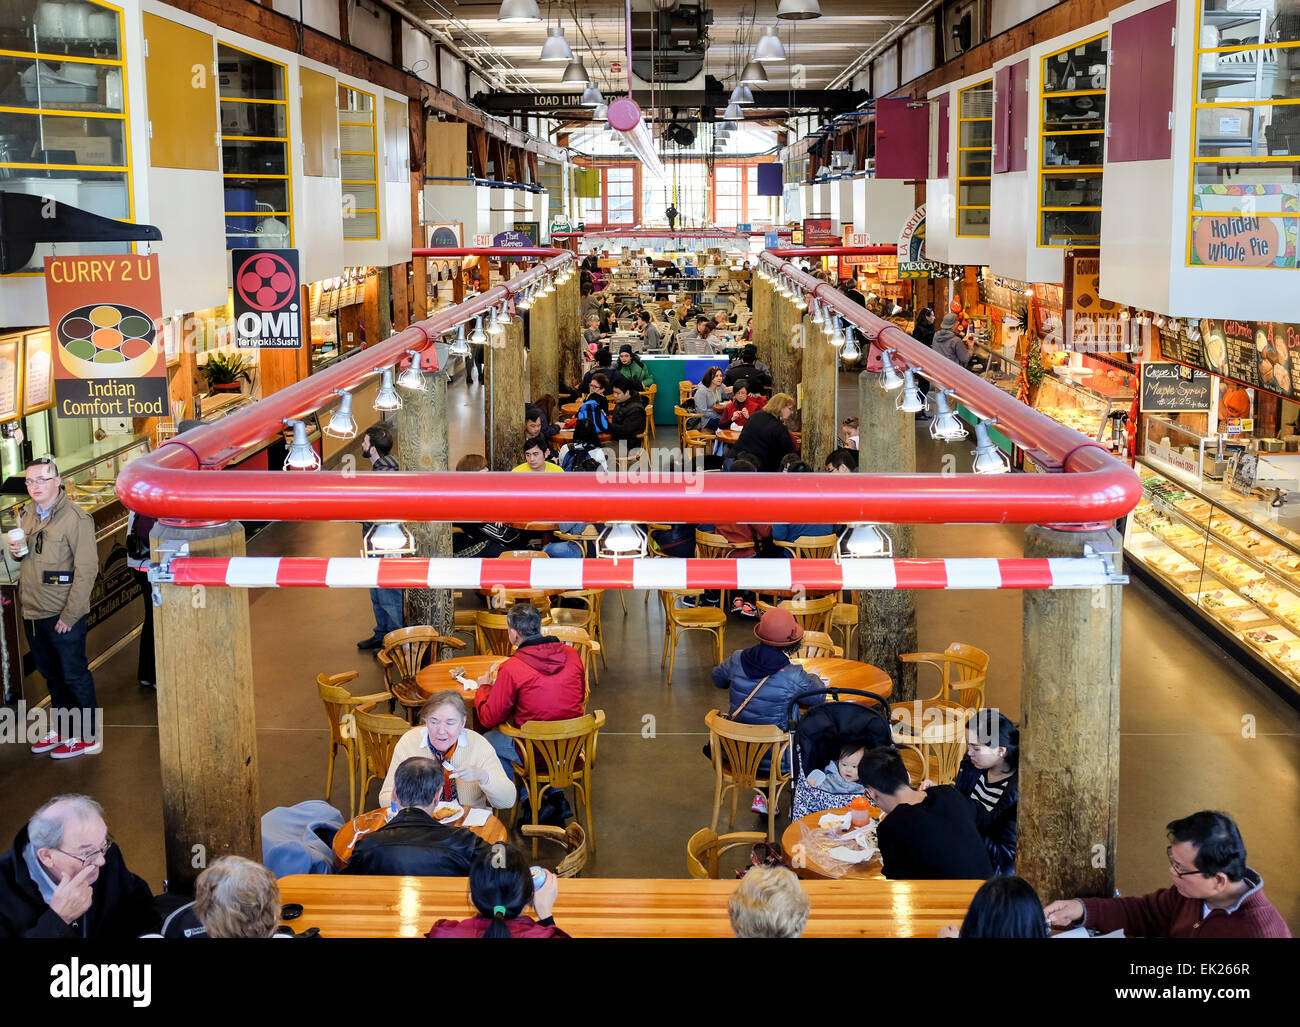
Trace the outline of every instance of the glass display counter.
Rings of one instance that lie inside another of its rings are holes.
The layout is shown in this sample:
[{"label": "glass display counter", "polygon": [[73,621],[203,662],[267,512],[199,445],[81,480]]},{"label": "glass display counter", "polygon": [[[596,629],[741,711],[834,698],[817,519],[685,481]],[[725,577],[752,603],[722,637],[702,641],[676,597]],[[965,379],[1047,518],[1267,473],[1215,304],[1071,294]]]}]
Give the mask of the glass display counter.
[{"label": "glass display counter", "polygon": [[1081,385],[1050,375],[1045,374],[1041,382],[1034,408],[1053,419],[1077,430],[1092,440],[1101,442],[1108,427],[1107,419],[1112,409],[1112,399]]}]

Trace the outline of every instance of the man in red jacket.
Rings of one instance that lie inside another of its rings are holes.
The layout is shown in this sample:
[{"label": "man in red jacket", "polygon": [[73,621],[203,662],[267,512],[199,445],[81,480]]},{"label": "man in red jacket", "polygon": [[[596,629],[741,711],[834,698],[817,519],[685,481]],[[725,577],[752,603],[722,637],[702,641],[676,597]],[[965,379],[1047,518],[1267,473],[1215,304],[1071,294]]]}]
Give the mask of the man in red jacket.
[{"label": "man in red jacket", "polygon": [[541,613],[529,603],[517,603],[507,613],[508,638],[517,651],[498,667],[494,681],[489,682],[485,675],[475,696],[476,716],[486,738],[502,760],[507,776],[512,774],[512,763],[519,761],[514,741],[495,728],[509,720],[519,727],[533,720],[554,721],[581,717],[584,712],[584,683],[582,662],[577,653],[559,640],[541,634]]},{"label": "man in red jacket", "polygon": [[1161,938],[1288,938],[1292,935],[1279,913],[1264,895],[1262,877],[1246,865],[1246,848],[1235,823],[1225,813],[1202,811],[1167,825],[1172,886],[1139,898],[1086,898],[1054,901],[1044,908],[1049,924],[1060,927],[1081,924],[1105,934],[1122,928],[1126,936]]}]

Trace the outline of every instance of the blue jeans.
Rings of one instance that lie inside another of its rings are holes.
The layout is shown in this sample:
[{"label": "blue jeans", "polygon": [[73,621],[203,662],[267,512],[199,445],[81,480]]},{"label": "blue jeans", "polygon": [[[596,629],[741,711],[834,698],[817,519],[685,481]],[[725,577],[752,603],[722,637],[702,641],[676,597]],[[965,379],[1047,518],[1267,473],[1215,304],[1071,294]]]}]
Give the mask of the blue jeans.
[{"label": "blue jeans", "polygon": [[720,423],[721,416],[715,411],[711,411],[701,415],[702,418],[701,429],[707,431],[716,428]]},{"label": "blue jeans", "polygon": [[582,548],[578,543],[567,540],[562,540],[547,544],[543,550],[550,558],[583,558],[585,554]]},{"label": "blue jeans", "polygon": [[[97,702],[94,681],[88,666],[85,646],[89,620],[84,616],[66,633],[56,632],[57,616],[34,620],[24,619],[24,629],[39,673],[45,678],[50,696],[52,714],[68,713],[79,709],[81,714],[80,730],[82,739],[93,742],[99,738],[96,717]],[[52,719],[52,729],[57,729],[58,719]]]},{"label": "blue jeans", "polygon": [[484,739],[488,741],[501,761],[507,778],[513,778],[514,772],[514,765],[521,760],[514,741],[496,728],[483,732]]},{"label": "blue jeans", "polygon": [[371,588],[370,593],[376,624],[374,631],[374,637],[381,639],[387,634],[404,626],[403,589]]}]

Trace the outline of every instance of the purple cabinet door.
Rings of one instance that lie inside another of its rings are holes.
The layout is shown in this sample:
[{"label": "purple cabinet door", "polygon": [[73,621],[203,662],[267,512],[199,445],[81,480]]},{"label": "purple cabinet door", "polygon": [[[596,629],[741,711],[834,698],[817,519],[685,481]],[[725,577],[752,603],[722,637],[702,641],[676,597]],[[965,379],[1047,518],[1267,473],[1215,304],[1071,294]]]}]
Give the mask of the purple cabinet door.
[{"label": "purple cabinet door", "polygon": [[937,159],[937,178],[948,178],[949,170],[949,152],[950,130],[949,110],[950,94],[945,92],[938,100],[936,116],[938,120],[936,145],[938,150]]},{"label": "purple cabinet door", "polygon": [[1141,15],[1144,20],[1140,91],[1140,160],[1168,160],[1172,154],[1172,136],[1170,114],[1173,108],[1173,95],[1175,74],[1173,36],[1177,6],[1172,0]]},{"label": "purple cabinet door", "polygon": [[1011,125],[1011,68],[1007,66],[996,71],[994,77],[993,131],[993,173],[1002,173],[1011,170],[1009,158]]},{"label": "purple cabinet door", "polygon": [[876,179],[925,180],[928,171],[929,102],[900,98],[878,100],[876,106]]},{"label": "purple cabinet door", "polygon": [[1027,155],[1025,147],[1027,137],[1029,118],[1029,96],[1027,90],[1029,64],[1027,59],[1010,67],[1009,83],[1010,117],[1008,139],[1008,171],[1025,171],[1027,167]]}]

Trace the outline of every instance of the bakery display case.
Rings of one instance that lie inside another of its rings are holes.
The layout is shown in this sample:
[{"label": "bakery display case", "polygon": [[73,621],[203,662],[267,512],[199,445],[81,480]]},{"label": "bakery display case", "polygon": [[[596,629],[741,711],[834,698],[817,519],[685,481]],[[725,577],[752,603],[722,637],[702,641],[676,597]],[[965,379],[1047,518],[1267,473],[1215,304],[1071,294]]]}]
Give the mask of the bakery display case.
[{"label": "bakery display case", "polygon": [[981,339],[977,337],[973,344],[973,360],[985,364],[980,376],[1011,395],[1015,395],[1017,391],[1017,384],[1021,368],[1019,361],[1015,359],[1015,342],[1000,347],[986,337]]},{"label": "bakery display case", "polygon": [[1112,408],[1112,399],[1076,383],[1045,374],[1042,379],[1034,406],[1040,412],[1063,424],[1076,429],[1092,440],[1100,442],[1108,426],[1107,420]]},{"label": "bakery display case", "polygon": [[[1216,635],[1243,651],[1248,663],[1267,671],[1292,690],[1300,691],[1300,533],[1276,518],[1289,519],[1266,498],[1238,495],[1222,485],[1189,483],[1157,469],[1141,459],[1137,464],[1144,496],[1126,522],[1124,548],[1131,567],[1163,585],[1188,611],[1212,627]],[[1300,529],[1300,514],[1294,525]]]}]

